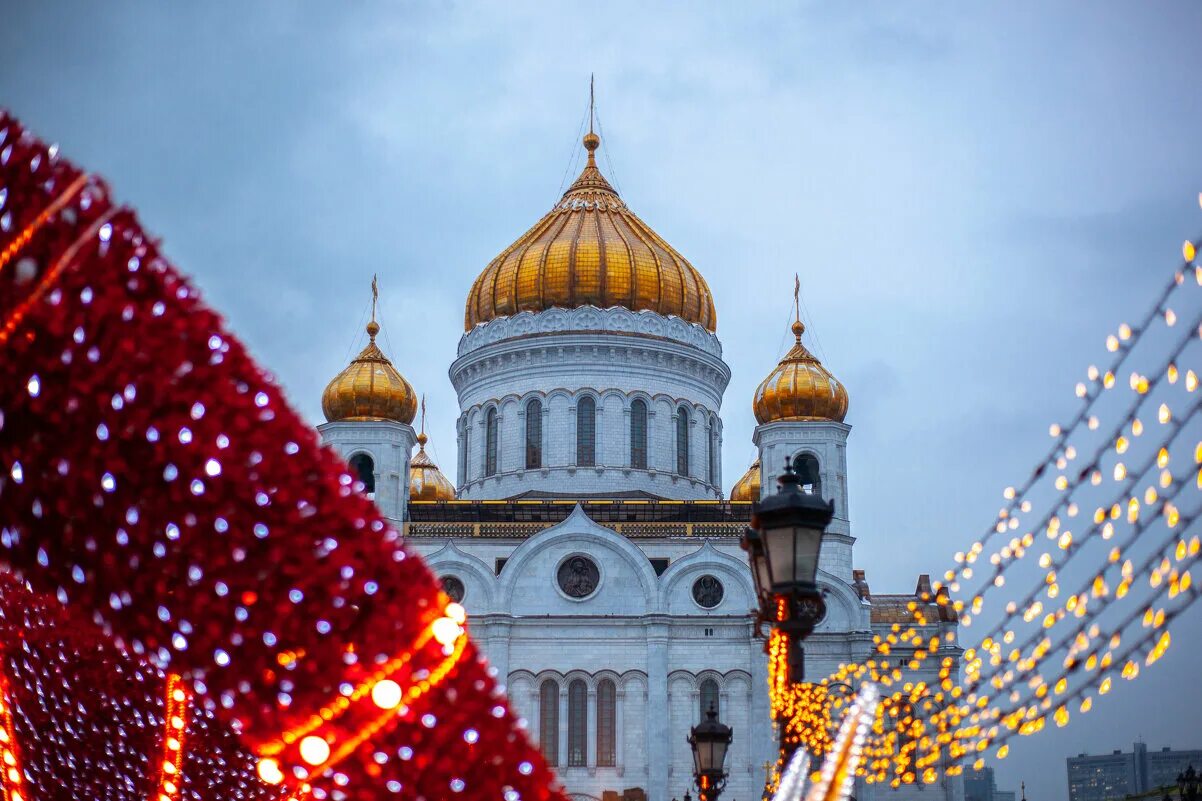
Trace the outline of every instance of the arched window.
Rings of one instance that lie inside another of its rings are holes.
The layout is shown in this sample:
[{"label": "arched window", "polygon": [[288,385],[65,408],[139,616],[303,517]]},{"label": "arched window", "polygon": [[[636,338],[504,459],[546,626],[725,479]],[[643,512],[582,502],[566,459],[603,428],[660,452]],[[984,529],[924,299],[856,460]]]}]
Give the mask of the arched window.
[{"label": "arched window", "polygon": [[596,744],[597,751],[596,764],[601,767],[612,767],[616,765],[616,689],[612,680],[604,679],[597,684],[597,721]]},{"label": "arched window", "polygon": [[640,399],[636,399],[631,403],[630,412],[630,464],[632,468],[647,469],[647,420],[648,412],[646,402]]},{"label": "arched window", "polygon": [[498,435],[497,412],[495,407],[489,409],[486,416],[486,447],[484,476],[490,476],[495,475],[497,471],[497,457]]},{"label": "arched window", "polygon": [[587,689],[583,680],[575,679],[568,686],[568,766],[586,766],[587,732]]},{"label": "arched window", "polygon": [[699,706],[700,720],[704,721],[708,712],[712,708],[714,712],[720,716],[720,707],[719,690],[717,682],[712,679],[707,679],[701,682],[699,696],[700,701]]},{"label": "arched window", "polygon": [[717,423],[716,419],[711,415],[707,441],[707,451],[708,479],[710,484],[716,486],[718,482],[716,453],[717,451]]},{"label": "arched window", "polygon": [[526,432],[526,452],[525,463],[526,469],[542,468],[542,403],[538,399],[531,399],[526,406],[525,418]]},{"label": "arched window", "polygon": [[558,766],[559,718],[559,689],[557,683],[550,679],[546,679],[540,686],[539,734],[542,753],[548,765],[553,766]]},{"label": "arched window", "polygon": [[577,402],[577,450],[576,465],[581,466],[595,466],[596,405],[594,399],[589,396],[584,396]]},{"label": "arched window", "polygon": [[363,484],[365,494],[373,497],[375,490],[374,462],[367,453],[357,453],[350,458],[348,464],[356,480]]},{"label": "arched window", "polygon": [[822,497],[820,467],[818,460],[813,454],[803,453],[794,458],[793,467],[800,481],[803,491]]},{"label": "arched window", "polygon": [[676,425],[676,439],[677,473],[682,476],[689,476],[689,432],[690,416],[686,407],[682,406],[678,410]]}]

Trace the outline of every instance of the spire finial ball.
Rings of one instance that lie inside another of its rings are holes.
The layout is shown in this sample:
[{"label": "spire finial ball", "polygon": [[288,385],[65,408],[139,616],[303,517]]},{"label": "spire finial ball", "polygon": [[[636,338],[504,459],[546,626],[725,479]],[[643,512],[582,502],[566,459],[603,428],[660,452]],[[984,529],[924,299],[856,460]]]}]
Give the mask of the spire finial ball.
[{"label": "spire finial ball", "polygon": [[379,324],[373,320],[366,325],[366,331],[371,339],[374,340],[380,329]]},{"label": "spire finial ball", "polygon": [[591,154],[600,146],[600,137],[594,132],[590,131],[583,137],[583,144],[586,150]]},{"label": "spire finial ball", "polygon": [[805,330],[805,326],[800,320],[793,322],[791,329],[795,336],[799,342],[801,337]]}]

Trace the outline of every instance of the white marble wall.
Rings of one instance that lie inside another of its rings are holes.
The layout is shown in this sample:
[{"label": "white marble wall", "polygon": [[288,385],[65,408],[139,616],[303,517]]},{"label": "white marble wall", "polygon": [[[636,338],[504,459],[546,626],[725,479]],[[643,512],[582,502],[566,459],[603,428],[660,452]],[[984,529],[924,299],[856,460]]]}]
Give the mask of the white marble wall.
[{"label": "white marble wall", "polygon": [[[685,740],[689,728],[700,721],[699,683],[709,677],[719,682],[722,720],[735,728],[735,743],[730,758],[730,798],[757,799],[762,788],[762,763],[771,757],[773,746],[767,699],[766,662],[761,641],[754,638],[751,617],[753,590],[744,555],[735,541],[630,540],[592,522],[579,507],[566,521],[518,544],[418,538],[409,540],[438,575],[455,575],[465,583],[470,630],[493,665],[508,682],[511,701],[523,716],[535,742],[539,739],[538,690],[545,678],[557,681],[563,694],[558,772],[569,792],[599,797],[603,791],[642,786],[653,801],[680,798],[692,780],[692,758]],[[590,687],[588,765],[566,767],[566,693],[568,682],[579,676]],[[618,686],[618,764],[611,768],[596,765],[596,682],[608,676]],[[576,553],[588,554],[601,568],[597,592],[583,600],[569,598],[558,589],[555,578],[561,560]],[[692,597],[693,583],[703,575],[714,575],[723,583],[723,601],[713,609],[702,608]],[[648,557],[671,556],[672,565],[657,577]],[[508,559],[499,576],[494,569],[497,556]]]}]

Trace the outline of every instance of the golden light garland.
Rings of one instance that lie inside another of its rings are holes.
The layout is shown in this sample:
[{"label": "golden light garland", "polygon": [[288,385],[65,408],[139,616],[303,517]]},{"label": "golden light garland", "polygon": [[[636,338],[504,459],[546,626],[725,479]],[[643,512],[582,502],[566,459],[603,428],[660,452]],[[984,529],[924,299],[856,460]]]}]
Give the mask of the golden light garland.
[{"label": "golden light garland", "polygon": [[[1115,356],[1104,370],[1092,365],[1074,391],[1083,404],[1068,426],[1052,425],[1053,449],[1022,486],[1004,490],[1005,505],[986,534],[954,558],[956,566],[906,607],[912,619],[874,637],[875,655],[861,663],[844,665],[819,683],[790,685],[786,635],[774,629],[768,641],[771,709],[787,743],[828,756],[839,741],[834,727],[860,684],[878,683],[884,692],[863,745],[864,762],[856,772],[870,782],[929,783],[960,772],[967,763],[980,767],[987,752],[1004,759],[1011,737],[1035,734],[1050,720],[1061,726],[1093,707],[1094,699],[1111,691],[1117,678],[1132,680],[1163,656],[1172,641],[1167,626],[1200,596],[1190,570],[1202,555],[1202,542],[1190,530],[1202,515],[1192,490],[1202,489],[1202,444],[1183,441],[1202,419],[1198,375],[1182,361],[1196,355],[1202,333],[1202,313],[1187,327],[1169,302],[1189,284],[1202,285],[1202,267],[1189,264],[1198,254],[1194,242],[1182,247],[1185,260],[1147,315],[1134,328],[1125,324],[1106,339],[1106,350]],[[931,610],[944,608],[967,628],[983,612],[989,594],[1010,594],[1000,619],[963,656],[964,678],[959,677],[960,653],[955,631],[942,631]],[[1131,369],[1144,334],[1158,329],[1169,338],[1168,355],[1150,370]],[[1011,595],[1007,580],[1026,558],[1038,552],[1038,576],[1026,591]],[[1103,431],[1104,403],[1117,403],[1116,388],[1125,388],[1134,396],[1109,431]],[[1159,394],[1183,391],[1186,402],[1177,409]],[[1092,492],[1111,496],[1087,504],[1084,496]],[[1173,457],[1186,452],[1194,457],[1184,466]],[[1089,564],[1086,552],[1099,552],[1100,564]],[[1024,516],[1039,518],[1019,534]],[[1131,611],[1114,621],[1111,613],[1124,607]],[[1101,443],[1093,449],[1082,441],[1092,437]],[[1051,496],[1041,514],[1041,494]],[[1051,548],[1040,551],[1041,534]],[[1034,630],[1019,638],[1024,625]],[[967,590],[967,600],[952,596]]]},{"label": "golden light garland", "polygon": [[[459,661],[466,647],[466,613],[461,605],[452,602],[446,605],[443,616],[438,617],[425,627],[411,647],[386,662],[369,677],[319,710],[299,725],[281,734],[279,738],[260,747],[257,771],[260,778],[270,784],[282,784],[286,778],[283,764],[285,752],[295,753],[290,760],[295,774],[319,775],[337,764],[408,711],[411,704],[440,683]],[[413,682],[406,690],[393,680],[400,669],[410,662],[415,655],[430,644],[433,639],[443,648],[445,658],[426,676]],[[351,735],[340,740],[332,724],[355,705],[367,698],[382,711],[374,715],[368,723],[359,726]]]},{"label": "golden light garland", "polygon": [[180,796],[182,776],[181,772],[184,750],[187,721],[189,694],[180,676],[170,672],[165,683],[164,716],[164,728],[157,794],[158,801],[178,801]]},{"label": "golden light garland", "polygon": [[0,763],[0,797],[5,801],[29,801],[25,794],[20,757],[12,715],[11,696],[7,677],[0,673]]},{"label": "golden light garland", "polygon": [[0,252],[0,271],[4,268],[29,242],[38,231],[56,214],[63,210],[92,178],[85,173],[80,173],[64,191],[41,212]]}]

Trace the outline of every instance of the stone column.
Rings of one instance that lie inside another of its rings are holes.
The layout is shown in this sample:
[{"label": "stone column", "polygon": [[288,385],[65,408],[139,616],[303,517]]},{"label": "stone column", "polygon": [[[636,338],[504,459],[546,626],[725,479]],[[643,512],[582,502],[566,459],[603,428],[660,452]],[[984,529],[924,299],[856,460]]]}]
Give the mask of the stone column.
[{"label": "stone column", "polygon": [[648,801],[668,801],[668,774],[669,762],[668,739],[670,735],[670,715],[667,680],[668,666],[668,624],[662,615],[650,618],[647,624],[647,664],[648,692],[646,726],[646,734],[649,785],[648,790]]},{"label": "stone column", "polygon": [[567,684],[566,682],[560,686],[559,743],[559,766],[565,769],[569,762],[568,739],[569,722],[568,715],[568,697]]},{"label": "stone column", "polygon": [[529,707],[531,719],[529,722],[529,730],[531,734],[531,739],[541,752],[541,728],[542,724],[540,684],[536,682],[529,693]]},{"label": "stone column", "polygon": [[623,776],[625,771],[624,736],[624,710],[626,691],[621,688],[617,688],[615,695],[615,765],[618,776]]},{"label": "stone column", "polygon": [[569,445],[569,456],[568,465],[573,466],[578,466],[578,440],[577,436],[578,420],[578,411],[577,409],[578,397],[573,396],[568,407],[568,424],[566,428],[568,434],[567,438]]},{"label": "stone column", "polygon": [[[595,735],[598,721],[597,693],[594,686],[587,689],[587,701],[586,706],[587,714],[585,730],[585,758],[590,777],[596,774],[597,760],[597,739]],[[594,732],[594,736],[590,738],[589,731]]]}]

